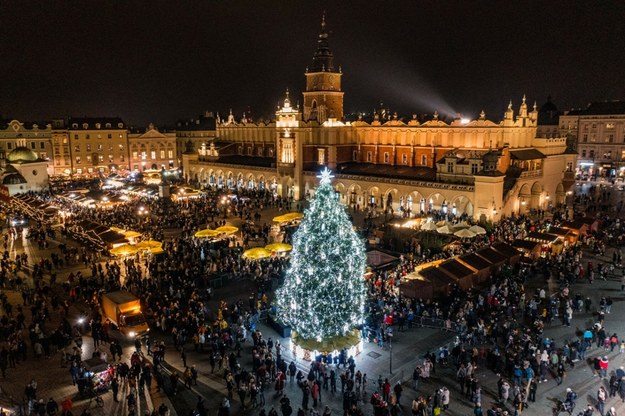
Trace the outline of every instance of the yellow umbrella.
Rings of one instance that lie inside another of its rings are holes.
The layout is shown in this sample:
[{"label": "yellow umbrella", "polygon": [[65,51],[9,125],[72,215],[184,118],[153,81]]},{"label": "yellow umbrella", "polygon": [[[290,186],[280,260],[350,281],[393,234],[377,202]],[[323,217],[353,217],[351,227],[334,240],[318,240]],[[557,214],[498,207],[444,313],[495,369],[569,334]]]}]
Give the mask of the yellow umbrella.
[{"label": "yellow umbrella", "polygon": [[137,253],[138,251],[137,247],[133,245],[125,244],[118,247],[114,248],[110,250],[110,253],[117,256],[124,256],[133,255]]},{"label": "yellow umbrella", "polygon": [[223,226],[216,228],[216,230],[214,230],[224,234],[233,234],[237,232],[238,232],[239,229],[237,227],[231,226]]},{"label": "yellow umbrella", "polygon": [[150,248],[151,255],[152,254],[160,254],[164,252],[162,246],[158,246],[160,247]]},{"label": "yellow umbrella", "polygon": [[221,234],[220,232],[215,230],[209,229],[198,230],[194,235],[195,237],[200,238],[215,237]]},{"label": "yellow umbrella", "polygon": [[292,250],[292,246],[288,244],[282,243],[275,243],[265,246],[265,249],[270,251],[271,252],[287,252]]},{"label": "yellow umbrella", "polygon": [[142,241],[136,244],[137,249],[142,249],[151,250],[162,247],[162,242],[161,242],[149,239],[151,240],[148,240]]},{"label": "yellow umbrella", "polygon": [[271,253],[270,251],[266,249],[261,247],[256,247],[258,248],[254,248],[246,250],[242,255],[243,258],[250,259],[261,259],[271,257]]},{"label": "yellow umbrella", "polygon": [[127,231],[118,227],[110,227],[110,230],[113,231],[123,234]]},{"label": "yellow umbrella", "polygon": [[122,233],[126,238],[135,238],[141,236],[142,234],[138,232],[129,230]]},{"label": "yellow umbrella", "polygon": [[273,221],[278,222],[288,222],[301,219],[304,218],[304,214],[297,212],[293,212],[285,214],[273,218]]}]

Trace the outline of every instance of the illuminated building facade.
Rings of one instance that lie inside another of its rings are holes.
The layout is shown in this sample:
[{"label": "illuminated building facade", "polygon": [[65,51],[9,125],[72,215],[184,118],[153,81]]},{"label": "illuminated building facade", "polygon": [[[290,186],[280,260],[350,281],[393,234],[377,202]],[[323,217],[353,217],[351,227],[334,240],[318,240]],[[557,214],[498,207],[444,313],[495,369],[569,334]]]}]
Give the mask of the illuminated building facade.
[{"label": "illuminated building facade", "polygon": [[[17,120],[0,120],[0,161],[5,161],[9,153],[19,147],[24,147],[32,151],[37,156],[38,160],[49,161],[53,155],[52,151],[51,140],[53,133],[52,125],[48,122],[21,122]],[[49,162],[48,172],[52,174],[52,163]]]},{"label": "illuminated building facade", "polygon": [[75,118],[69,117],[66,127],[68,136],[72,174],[95,174],[100,173],[105,174],[121,170],[129,170],[128,143],[128,128],[122,119],[116,117],[110,118]]},{"label": "illuminated building facade", "polygon": [[580,178],[613,178],[625,176],[625,101],[592,102],[587,108],[565,112],[559,119],[560,134],[569,136],[576,144],[579,157],[577,167]]},{"label": "illuminated building facade", "polygon": [[176,148],[176,133],[162,133],[151,123],[144,133],[128,133],[128,145],[130,149],[130,169],[133,171],[160,170],[164,169],[168,170],[177,167]]},{"label": "illuminated building facade", "polygon": [[342,121],[344,92],[341,87],[342,69],[335,68],[324,18],[312,66],[305,71],[306,84],[303,109],[293,106],[287,91],[283,104],[277,111],[275,121],[269,124],[236,122],[231,114],[227,122],[217,122],[215,140],[204,140],[199,147],[190,142],[181,158],[185,176],[201,185],[227,188],[254,187],[272,189],[279,195],[299,200],[310,196],[316,186],[318,170],[326,166],[335,172],[334,186],[343,203],[355,209],[373,208],[390,210],[407,216],[438,210],[458,215],[466,214],[477,219],[497,220],[503,215],[525,212],[530,209],[545,209],[565,202],[566,191],[572,182],[576,156],[567,146],[566,137],[542,136],[537,135],[538,110],[535,105],[530,111],[524,97],[516,115],[510,102],[501,122],[489,121],[483,111],[477,120],[454,120],[448,124],[437,116],[420,123],[415,115],[409,122],[395,117],[385,121],[378,113],[370,122],[360,119],[351,123]]}]

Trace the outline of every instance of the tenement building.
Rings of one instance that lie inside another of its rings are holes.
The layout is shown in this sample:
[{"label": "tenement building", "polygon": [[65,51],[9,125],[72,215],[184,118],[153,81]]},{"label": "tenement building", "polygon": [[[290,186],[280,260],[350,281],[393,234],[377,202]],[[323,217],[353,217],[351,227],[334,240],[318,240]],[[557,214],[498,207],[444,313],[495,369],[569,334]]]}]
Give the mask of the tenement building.
[{"label": "tenement building", "polygon": [[143,172],[147,170],[169,170],[177,167],[176,148],[176,133],[161,132],[151,123],[144,133],[128,133],[128,145],[130,149],[130,167],[131,171]]},{"label": "tenement building", "polygon": [[128,128],[122,119],[116,117],[110,118],[90,118],[86,117],[76,118],[70,117],[67,122],[67,129],[72,170],[71,174],[89,174],[106,173],[129,169],[128,144]]},{"label": "tenement building", "polygon": [[[26,122],[15,120],[0,120],[0,163],[5,164],[8,160],[8,155],[14,150],[18,148],[26,148],[34,154],[36,159],[44,161],[49,161],[53,155],[51,141],[54,131],[51,122]],[[48,173],[53,174],[52,163],[50,162],[48,168]]]},{"label": "tenement building", "polygon": [[341,201],[353,209],[377,208],[390,210],[407,216],[439,210],[457,215],[466,214],[477,219],[498,219],[503,215],[526,212],[531,209],[545,209],[565,202],[566,191],[573,181],[576,154],[567,148],[566,137],[537,136],[538,111],[535,104],[530,111],[524,96],[516,114],[510,102],[500,122],[489,121],[483,111],[478,119],[469,121],[458,119],[448,123],[437,117],[420,123],[416,116],[406,121],[394,116],[387,119],[375,114],[372,120],[343,121],[342,69],[335,66],[324,19],[311,66],[305,72],[306,81],[302,108],[292,105],[288,92],[273,121],[267,124],[236,121],[232,115],[226,121],[216,123],[216,138],[193,143],[187,139],[182,161],[185,177],[202,185],[226,188],[244,187],[272,189],[279,195],[299,200],[311,195],[316,185],[318,171],[325,165],[336,173],[334,184]]},{"label": "tenement building", "polygon": [[560,135],[568,135],[576,143],[579,156],[577,167],[579,176],[584,179],[601,177],[608,178],[625,177],[625,101],[592,102],[585,109],[571,110],[560,116],[559,121]]}]

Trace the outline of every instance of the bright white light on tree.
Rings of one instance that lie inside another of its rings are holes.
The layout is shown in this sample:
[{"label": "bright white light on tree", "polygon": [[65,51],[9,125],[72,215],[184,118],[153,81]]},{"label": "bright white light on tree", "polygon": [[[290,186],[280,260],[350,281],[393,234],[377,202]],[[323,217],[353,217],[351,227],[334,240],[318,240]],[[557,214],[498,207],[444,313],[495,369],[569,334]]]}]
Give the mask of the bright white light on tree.
[{"label": "bright white light on tree", "polygon": [[332,174],[325,168],[320,177],[320,184],[300,226],[293,238],[293,249],[291,253],[291,266],[287,272],[284,284],[277,292],[278,314],[283,321],[288,324],[304,339],[322,340],[345,334],[363,321],[366,292],[363,276],[365,270],[366,258],[363,242],[353,229],[352,225],[331,184]]}]

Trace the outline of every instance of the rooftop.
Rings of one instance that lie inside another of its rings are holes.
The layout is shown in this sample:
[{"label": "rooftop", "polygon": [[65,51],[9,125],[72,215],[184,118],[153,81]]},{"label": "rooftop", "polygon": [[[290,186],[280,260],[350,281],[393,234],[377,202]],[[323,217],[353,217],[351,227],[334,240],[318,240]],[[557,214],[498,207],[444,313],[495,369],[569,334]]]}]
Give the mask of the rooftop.
[{"label": "rooftop", "polygon": [[379,164],[367,163],[349,162],[338,165],[336,170],[337,174],[370,176],[391,178],[417,180],[436,181],[436,174],[435,170],[429,167],[419,166],[414,166]]}]

